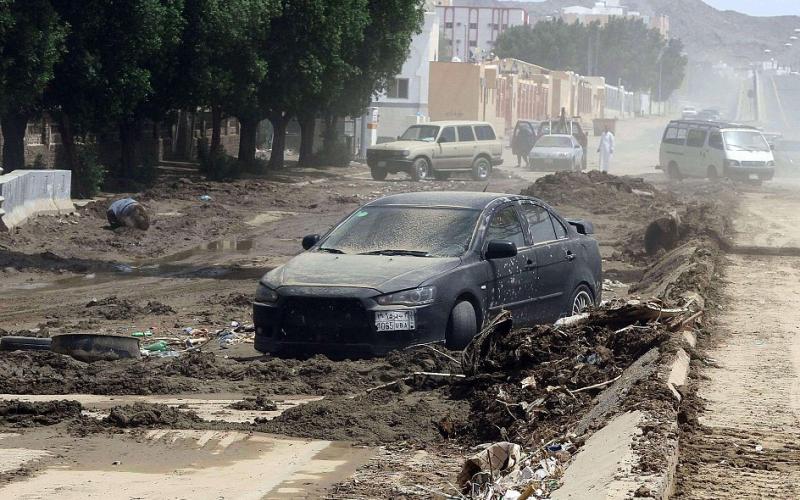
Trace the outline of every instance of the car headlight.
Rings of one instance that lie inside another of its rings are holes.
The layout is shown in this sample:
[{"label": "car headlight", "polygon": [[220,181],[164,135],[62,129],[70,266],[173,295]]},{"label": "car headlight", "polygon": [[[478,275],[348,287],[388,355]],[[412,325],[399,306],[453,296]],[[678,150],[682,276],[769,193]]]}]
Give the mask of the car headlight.
[{"label": "car headlight", "polygon": [[418,288],[394,293],[381,296],[376,299],[379,304],[384,306],[393,305],[397,305],[416,306],[429,304],[434,302],[435,296],[435,287],[431,286],[427,286]]},{"label": "car headlight", "polygon": [[769,161],[767,164],[768,167],[773,167],[777,164],[773,161]]},{"label": "car headlight", "polygon": [[276,291],[268,287],[262,283],[259,283],[256,292],[256,296],[255,298],[256,302],[267,303],[275,303],[278,299],[278,295]]},{"label": "car headlight", "polygon": [[730,167],[735,166],[740,166],[740,162],[736,160],[726,160],[726,165]]}]

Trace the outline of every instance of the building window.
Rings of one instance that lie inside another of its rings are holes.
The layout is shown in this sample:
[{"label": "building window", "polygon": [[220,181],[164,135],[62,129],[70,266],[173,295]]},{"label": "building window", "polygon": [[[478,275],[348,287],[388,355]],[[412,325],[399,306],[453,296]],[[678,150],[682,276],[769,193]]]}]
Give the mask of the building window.
[{"label": "building window", "polygon": [[452,29],[453,27],[453,23],[451,22],[445,22],[444,25],[445,28],[448,29]]},{"label": "building window", "polygon": [[409,79],[405,78],[398,78],[390,82],[387,89],[386,94],[388,98],[401,99],[409,99]]},{"label": "building window", "polygon": [[470,40],[469,42],[469,46],[472,47],[476,47],[477,45],[477,41],[475,40]]},{"label": "building window", "polygon": [[478,29],[478,23],[470,23],[469,26],[470,29]]}]

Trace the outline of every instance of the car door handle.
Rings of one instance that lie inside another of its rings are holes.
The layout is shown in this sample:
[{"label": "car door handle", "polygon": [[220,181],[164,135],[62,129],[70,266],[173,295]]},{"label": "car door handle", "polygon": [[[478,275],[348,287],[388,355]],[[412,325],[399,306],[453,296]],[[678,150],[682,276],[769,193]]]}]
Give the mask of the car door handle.
[{"label": "car door handle", "polygon": [[568,250],[565,252],[565,256],[566,260],[571,261],[572,261],[575,259],[575,255],[572,251]]},{"label": "car door handle", "polygon": [[528,259],[524,268],[526,270],[531,270],[535,268],[536,267],[534,261]]}]

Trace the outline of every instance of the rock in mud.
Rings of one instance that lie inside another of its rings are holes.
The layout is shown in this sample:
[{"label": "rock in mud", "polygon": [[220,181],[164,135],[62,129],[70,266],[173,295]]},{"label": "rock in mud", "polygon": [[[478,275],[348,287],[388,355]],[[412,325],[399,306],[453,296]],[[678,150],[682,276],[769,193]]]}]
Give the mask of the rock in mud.
[{"label": "rock in mud", "polygon": [[78,401],[68,400],[37,402],[27,402],[16,400],[8,400],[0,402],[0,425],[15,427],[24,427],[45,426],[57,424],[65,420],[75,419],[81,417],[82,406]]},{"label": "rock in mud", "polygon": [[135,428],[139,427],[156,428],[166,426],[176,428],[189,428],[203,421],[194,411],[181,410],[162,404],[154,404],[137,402],[133,404],[113,407],[108,417],[103,419],[104,423],[123,428]]},{"label": "rock in mud", "polygon": [[265,396],[260,394],[254,398],[244,398],[243,400],[235,402],[229,405],[229,408],[237,410],[254,411],[276,411],[278,408],[276,403]]}]

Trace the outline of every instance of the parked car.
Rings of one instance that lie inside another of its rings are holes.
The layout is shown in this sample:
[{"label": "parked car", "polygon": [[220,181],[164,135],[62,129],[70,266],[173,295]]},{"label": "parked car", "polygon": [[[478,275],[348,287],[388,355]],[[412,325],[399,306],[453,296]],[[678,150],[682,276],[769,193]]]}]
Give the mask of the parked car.
[{"label": "parked car", "polygon": [[800,141],[786,140],[779,140],[774,143],[773,155],[776,163],[776,167],[780,172],[790,174],[796,174],[800,173]]},{"label": "parked car", "polygon": [[713,180],[722,177],[744,180],[764,181],[773,179],[775,168],[775,161],[770,147],[763,135],[758,129],[742,125],[717,122],[709,122],[676,120],[670,122],[663,135],[660,151],[660,163],[657,168],[664,170],[671,179],[678,180],[687,177],[705,177]]},{"label": "parked car", "polygon": [[323,236],[311,235],[302,239],[305,252],[266,274],[260,281],[253,306],[256,349],[263,352],[307,355],[318,352],[349,355],[380,354],[412,344],[444,340],[449,348],[458,349],[465,347],[488,319],[503,309],[510,310],[517,324],[526,325],[551,322],[600,302],[602,290],[601,259],[591,223],[566,220],[545,203],[533,197],[475,192],[418,192],[386,196],[360,207]]},{"label": "parked car", "polygon": [[682,119],[687,120],[689,120],[697,118],[698,113],[697,109],[693,106],[685,106],[682,111]]},{"label": "parked car", "polygon": [[536,143],[530,153],[528,162],[531,170],[544,171],[553,171],[564,170],[581,171],[584,154],[583,148],[573,136],[564,134],[552,134],[541,137]]},{"label": "parked car", "polygon": [[410,126],[397,141],[371,146],[367,151],[367,162],[374,180],[385,180],[389,173],[407,172],[413,180],[422,180],[433,177],[439,180],[447,179],[453,172],[466,171],[472,174],[473,179],[482,181],[488,179],[494,166],[502,164],[502,143],[497,137],[494,129],[491,124],[483,122],[457,121],[442,121]]},{"label": "parked car", "polygon": [[696,120],[709,121],[715,122],[721,120],[721,114],[719,110],[712,108],[702,110],[696,114]]},{"label": "parked car", "polygon": [[[563,134],[572,135],[581,146],[584,152],[588,150],[588,137],[579,119],[574,118],[564,120],[558,119],[554,120],[544,121],[540,125],[538,137],[542,137],[546,135]],[[587,158],[585,153],[582,158],[582,169],[587,169]]]}]

